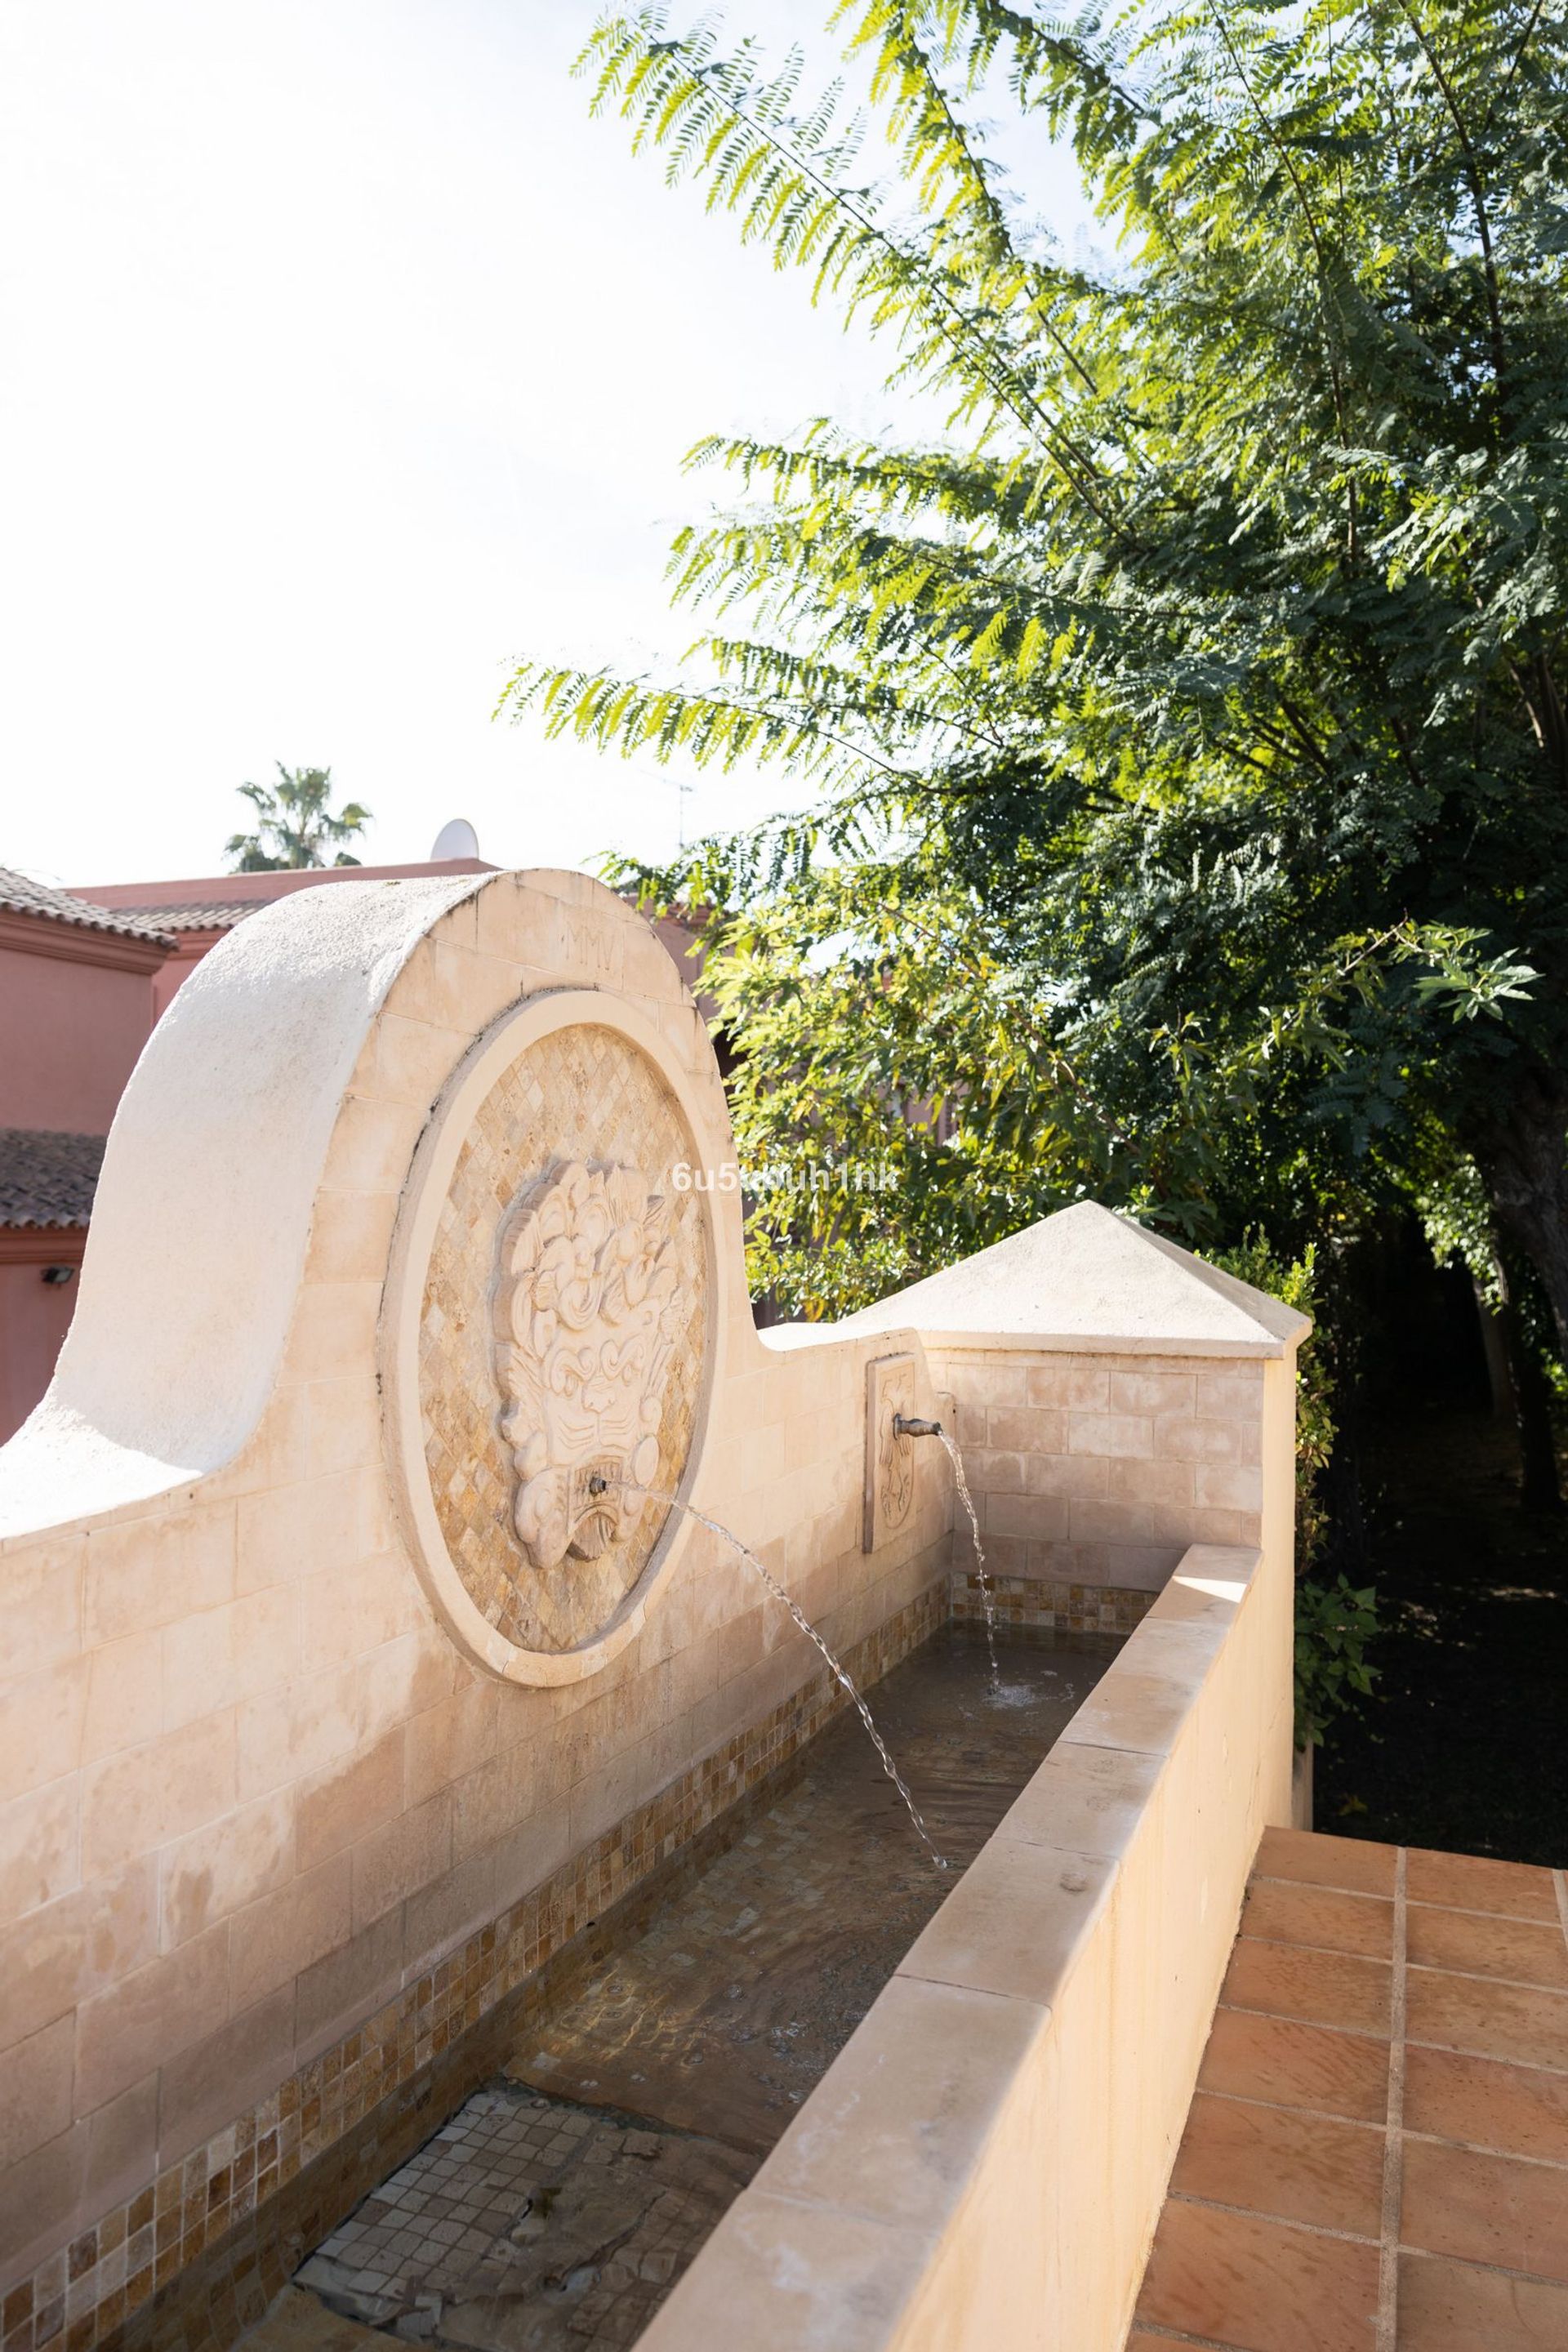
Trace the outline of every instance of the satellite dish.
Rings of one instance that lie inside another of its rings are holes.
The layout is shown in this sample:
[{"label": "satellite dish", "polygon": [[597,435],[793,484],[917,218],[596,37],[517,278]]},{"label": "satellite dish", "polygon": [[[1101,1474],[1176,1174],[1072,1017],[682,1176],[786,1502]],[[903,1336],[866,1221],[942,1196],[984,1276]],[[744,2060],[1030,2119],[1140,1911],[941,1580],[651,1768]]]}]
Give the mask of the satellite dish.
[{"label": "satellite dish", "polygon": [[458,860],[479,860],[480,853],[475,828],[467,819],[453,818],[442,826],[430,851],[430,862],[444,862]]}]

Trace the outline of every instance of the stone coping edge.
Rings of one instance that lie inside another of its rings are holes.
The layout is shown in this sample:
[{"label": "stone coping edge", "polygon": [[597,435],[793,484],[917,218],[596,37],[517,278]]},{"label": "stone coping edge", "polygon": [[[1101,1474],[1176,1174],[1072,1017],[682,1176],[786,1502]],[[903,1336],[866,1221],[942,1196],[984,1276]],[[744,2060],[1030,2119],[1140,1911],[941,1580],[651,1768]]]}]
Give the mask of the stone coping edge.
[{"label": "stone coping edge", "polygon": [[1294,1351],[1296,1340],[1229,1340],[1209,1337],[1119,1336],[1051,1331],[999,1333],[982,1330],[952,1330],[914,1324],[875,1336],[891,1342],[909,1335],[918,1339],[929,1357],[943,1358],[953,1355],[1067,1354],[1188,1359],[1279,1360]]}]

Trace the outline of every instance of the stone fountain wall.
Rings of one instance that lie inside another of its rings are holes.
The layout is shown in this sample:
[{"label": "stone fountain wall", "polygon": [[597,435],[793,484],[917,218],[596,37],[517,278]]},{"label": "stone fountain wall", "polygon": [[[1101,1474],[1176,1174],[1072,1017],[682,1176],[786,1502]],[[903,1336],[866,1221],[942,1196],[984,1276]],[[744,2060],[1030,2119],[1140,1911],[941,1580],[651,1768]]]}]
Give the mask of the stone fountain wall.
[{"label": "stone fountain wall", "polygon": [[[169,2338],[228,2340],[304,2251],[494,2063],[487,2032],[622,1901],[776,1769],[839,1703],[812,1653],[710,1536],[656,1506],[587,1508],[586,1477],[625,1467],[742,1529],[834,1643],[872,1680],[946,1613],[952,1492],[934,1447],[919,1455],[898,1519],[864,1550],[866,1365],[887,1349],[874,1338],[770,1349],[752,1325],[734,1197],[669,1187],[671,1156],[719,1169],[734,1155],[707,1032],[650,927],[610,893],[571,875],[504,876],[300,893],[237,930],[183,989],[132,1080],[110,1140],[76,1320],[50,1395],[0,1463],[0,2284],[5,2352]],[[584,1418],[584,1349],[606,1387]]]},{"label": "stone fountain wall", "polygon": [[[484,2078],[543,1985],[594,1952],[605,1913],[656,1893],[843,1703],[816,1654],[710,1534],[657,1498],[673,1495],[740,1531],[863,1681],[874,1681],[949,1613],[953,1495],[939,1447],[889,1440],[890,1411],[959,1417],[1001,1575],[1005,1615],[1131,1625],[1189,1542],[1259,1545],[1241,1703],[1225,1699],[1208,1748],[1239,1762],[1199,1772],[1227,1825],[1213,1941],[1255,1821],[1289,1782],[1291,1352],[1300,1325],[1099,1211],[1075,1209],[1018,1238],[1044,1282],[993,1281],[981,1318],[914,1293],[844,1328],[757,1334],[746,1296],[736,1195],[679,1185],[670,1160],[717,1172],[735,1157],[707,1031],[651,927],[611,893],[572,875],[343,885],[283,900],[236,931],[184,986],[144,1054],[110,1135],[75,1320],[50,1393],[0,1462],[0,2351],[230,2343],[301,2256]],[[1058,1328],[1017,1307],[1037,1297],[1074,1306]],[[1181,1858],[1152,1812],[1145,1844]]]}]

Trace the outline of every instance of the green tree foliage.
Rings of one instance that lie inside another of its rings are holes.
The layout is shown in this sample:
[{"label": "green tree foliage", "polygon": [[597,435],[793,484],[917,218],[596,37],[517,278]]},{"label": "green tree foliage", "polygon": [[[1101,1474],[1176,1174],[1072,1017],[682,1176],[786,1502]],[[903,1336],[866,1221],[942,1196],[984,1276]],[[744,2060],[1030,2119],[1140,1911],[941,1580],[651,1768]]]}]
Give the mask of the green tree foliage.
[{"label": "green tree foliage", "polygon": [[[334,814],[330,806],[331,787],[330,769],[289,769],[279,762],[276,787],[247,782],[237,789],[254,805],[258,821],[254,832],[232,835],[225,846],[233,871],[247,872],[356,866],[362,862],[342,845],[362,832],[373,813],[357,803],[348,803]],[[326,853],[339,844],[331,858]]]},{"label": "green tree foliage", "polygon": [[[1328,1574],[1323,1557],[1328,1532],[1325,1483],[1336,1433],[1334,1383],[1319,1333],[1312,1333],[1299,1347],[1296,1425],[1296,1591],[1294,1652],[1295,1745],[1300,1749],[1321,1740],[1328,1725],[1371,1693],[1378,1671],[1367,1654],[1381,1630],[1375,1588],[1355,1588],[1343,1573]],[[1277,1255],[1259,1233],[1253,1233],[1216,1259],[1226,1272],[1315,1318],[1321,1308],[1316,1248],[1310,1245],[1300,1259],[1289,1263]]]},{"label": "green tree foliage", "polygon": [[[1297,1500],[1297,1571],[1308,1572],[1319,1562],[1327,1532],[1322,1482],[1331,1459],[1335,1433],[1333,1385],[1318,1338],[1310,1333],[1298,1349],[1298,1387],[1296,1418]],[[1259,1234],[1248,1234],[1238,1246],[1216,1255],[1215,1261],[1226,1272],[1316,1318],[1321,1308],[1316,1247],[1310,1245],[1301,1259],[1288,1263],[1275,1253]]]},{"label": "green tree foliage", "polygon": [[[679,679],[524,667],[506,707],[627,755],[779,761],[820,787],[810,816],[700,847],[648,889],[716,908],[710,972],[740,1049],[736,1119],[749,1158],[892,1158],[898,1189],[764,1194],[752,1224],[760,1274],[796,1312],[834,1312],[1087,1192],[1211,1245],[1257,1224],[1289,1253],[1353,1225],[1432,1130],[1479,1172],[1492,1223],[1532,1261],[1568,1336],[1568,758],[1564,435],[1568,432],[1568,18],[1533,0],[1349,0],[1138,7],[1049,20],[997,0],[847,0],[838,17],[892,152],[880,182],[834,95],[805,97],[798,59],[768,75],[755,44],[646,9],[605,22],[584,56],[595,100],[757,244],[886,341],[890,376],[945,395],[950,426],[928,446],[865,445],[822,422],[793,442],[705,441],[692,462],[725,472],[734,502],[676,541],[672,583],[704,630]],[[1070,143],[1115,257],[1070,259],[1023,214],[977,121],[984,106]]]}]

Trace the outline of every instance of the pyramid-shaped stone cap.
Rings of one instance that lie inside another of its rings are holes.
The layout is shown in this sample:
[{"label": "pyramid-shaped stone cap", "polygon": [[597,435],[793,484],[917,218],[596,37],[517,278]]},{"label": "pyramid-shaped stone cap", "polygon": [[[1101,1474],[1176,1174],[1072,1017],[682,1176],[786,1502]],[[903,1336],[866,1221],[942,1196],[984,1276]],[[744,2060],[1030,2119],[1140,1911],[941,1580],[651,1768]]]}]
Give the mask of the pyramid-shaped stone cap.
[{"label": "pyramid-shaped stone cap", "polygon": [[913,1329],[936,1345],[1101,1352],[1279,1357],[1310,1329],[1310,1318],[1216,1268],[1126,1217],[1086,1201],[1045,1218],[962,1262],[859,1312],[833,1328],[844,1336]]}]

